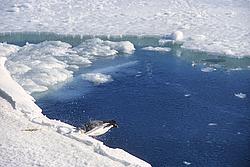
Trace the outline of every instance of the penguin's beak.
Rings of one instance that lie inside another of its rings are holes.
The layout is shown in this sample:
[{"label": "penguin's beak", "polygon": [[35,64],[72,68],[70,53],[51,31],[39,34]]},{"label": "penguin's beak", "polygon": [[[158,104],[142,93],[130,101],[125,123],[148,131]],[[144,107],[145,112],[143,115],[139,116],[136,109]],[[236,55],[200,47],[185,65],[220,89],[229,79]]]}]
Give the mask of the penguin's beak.
[{"label": "penguin's beak", "polygon": [[115,123],[113,126],[114,128],[118,128],[118,124]]}]

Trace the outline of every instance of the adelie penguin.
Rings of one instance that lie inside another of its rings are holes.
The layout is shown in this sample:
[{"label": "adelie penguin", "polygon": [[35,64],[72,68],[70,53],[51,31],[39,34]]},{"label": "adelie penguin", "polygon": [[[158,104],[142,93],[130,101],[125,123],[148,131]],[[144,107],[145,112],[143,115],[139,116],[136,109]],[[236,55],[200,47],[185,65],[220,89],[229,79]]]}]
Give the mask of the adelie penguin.
[{"label": "adelie penguin", "polygon": [[88,122],[83,125],[84,126],[80,127],[76,128],[80,131],[83,131],[86,135],[96,137],[94,136],[99,136],[104,134],[110,130],[112,128],[117,128],[118,126],[115,120],[110,120],[104,121],[98,120],[94,120],[89,122]]}]

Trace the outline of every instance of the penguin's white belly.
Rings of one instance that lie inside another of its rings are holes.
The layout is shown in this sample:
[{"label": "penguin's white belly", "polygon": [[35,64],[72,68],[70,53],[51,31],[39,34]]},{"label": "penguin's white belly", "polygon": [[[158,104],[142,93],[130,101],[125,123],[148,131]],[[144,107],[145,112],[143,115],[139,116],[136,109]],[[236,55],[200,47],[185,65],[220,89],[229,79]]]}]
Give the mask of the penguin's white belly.
[{"label": "penguin's white belly", "polygon": [[85,133],[86,135],[91,136],[98,136],[104,134],[109,131],[112,127],[113,126],[105,127],[104,129],[104,126],[99,126],[101,127],[96,127],[93,129]]}]

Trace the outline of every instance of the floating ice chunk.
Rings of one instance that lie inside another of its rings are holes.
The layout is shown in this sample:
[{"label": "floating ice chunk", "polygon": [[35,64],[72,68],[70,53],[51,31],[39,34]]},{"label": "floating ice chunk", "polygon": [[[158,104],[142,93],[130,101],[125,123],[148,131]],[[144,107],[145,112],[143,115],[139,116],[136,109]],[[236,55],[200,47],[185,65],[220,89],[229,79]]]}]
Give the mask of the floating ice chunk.
[{"label": "floating ice chunk", "polygon": [[243,93],[235,93],[234,95],[239,98],[243,99],[246,98],[247,95]]},{"label": "floating ice chunk", "polygon": [[166,39],[161,39],[158,41],[159,45],[163,46],[163,45],[171,43],[172,45],[173,41],[174,40]]},{"label": "floating ice chunk", "polygon": [[179,31],[174,31],[176,32],[172,32],[170,36],[170,40],[171,39],[175,41],[182,41],[184,37],[183,32]]},{"label": "floating ice chunk", "polygon": [[230,71],[239,71],[244,70],[240,67],[236,67],[238,68],[231,68]]},{"label": "floating ice chunk", "polygon": [[163,46],[164,45],[168,44],[179,43],[183,41],[184,36],[182,32],[180,31],[174,31],[176,32],[172,32],[170,35],[166,35],[163,39],[161,39],[158,41],[159,45]]},{"label": "floating ice chunk", "polygon": [[103,73],[86,73],[88,74],[83,74],[81,75],[83,79],[87,80],[94,83],[98,85],[99,84],[101,84],[113,81],[112,77],[110,76],[112,75],[101,74]]},{"label": "floating ice chunk", "polygon": [[197,64],[195,61],[192,61],[192,67],[195,67]]},{"label": "floating ice chunk", "polygon": [[127,41],[115,42],[109,41],[105,41],[98,38],[93,38],[95,39],[90,39],[85,41],[73,49],[75,51],[79,54],[83,56],[92,58],[93,59],[96,57],[103,57],[114,56],[120,53],[132,54],[135,49],[133,44],[131,42]]},{"label": "floating ice chunk", "polygon": [[[72,77],[73,71],[68,70],[67,58],[72,56],[76,56],[81,57],[74,54],[71,49],[71,45],[69,44],[58,41],[47,41],[37,44],[27,44],[19,49],[18,52],[12,53],[9,57],[6,63],[6,66],[15,80],[21,85],[23,86],[25,90],[29,93],[40,91],[47,91],[48,87],[58,83],[63,82]],[[77,59],[79,64],[79,59]]]},{"label": "floating ice chunk", "polygon": [[18,47],[18,46],[5,43],[0,43],[0,56],[9,56],[9,55],[18,51],[20,47]]},{"label": "floating ice chunk", "polygon": [[201,71],[204,72],[211,72],[216,71],[216,69],[211,67],[204,67],[206,68],[202,68]]},{"label": "floating ice chunk", "polygon": [[95,39],[90,39],[85,41],[73,49],[77,52],[77,53],[83,56],[90,57],[90,58],[94,58],[96,56],[102,57],[113,56],[117,54],[119,52],[113,49],[109,46],[105,44],[104,45],[104,41],[98,38],[93,38]]},{"label": "floating ice chunk", "polygon": [[217,123],[209,123],[208,126],[217,126]]},{"label": "floating ice chunk", "polygon": [[191,163],[187,161],[183,161],[183,164],[187,165],[191,165]]},{"label": "floating ice chunk", "polygon": [[[78,46],[73,49],[70,44],[58,41],[48,41],[42,42],[38,44],[28,44],[28,43],[24,46],[19,48],[11,46],[12,45],[2,44],[0,45],[3,51],[4,56],[11,54],[6,62],[6,66],[15,80],[22,85],[25,90],[29,93],[41,91],[45,91],[51,86],[67,80],[73,76],[73,71],[77,70],[80,66],[84,66],[88,65],[92,63],[89,58],[95,59],[96,56],[113,56],[120,52],[128,54],[132,53],[135,49],[133,44],[128,41],[116,42],[106,41],[96,38],[94,39],[87,40]],[[97,75],[92,74],[84,76],[89,80],[94,82],[98,84],[107,82],[112,80],[111,76],[107,75],[95,74]]]},{"label": "floating ice chunk", "polygon": [[184,96],[186,97],[190,97],[192,95],[190,94],[185,94]]},{"label": "floating ice chunk", "polygon": [[103,42],[111,47],[111,48],[116,50],[120,53],[132,54],[135,49],[133,44],[132,43],[128,41],[114,42],[108,41]]},{"label": "floating ice chunk", "polygon": [[150,46],[142,48],[143,50],[154,51],[163,52],[167,52],[171,51],[171,48],[165,47],[155,47]]}]

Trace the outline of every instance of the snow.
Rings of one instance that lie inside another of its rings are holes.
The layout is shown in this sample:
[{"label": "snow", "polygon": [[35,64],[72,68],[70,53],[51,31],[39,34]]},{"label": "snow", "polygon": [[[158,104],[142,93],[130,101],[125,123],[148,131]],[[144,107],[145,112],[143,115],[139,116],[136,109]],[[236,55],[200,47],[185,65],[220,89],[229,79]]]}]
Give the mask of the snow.
[{"label": "snow", "polygon": [[90,39],[85,41],[73,49],[75,51],[80,55],[83,55],[91,59],[95,59],[97,57],[104,57],[115,56],[119,53],[132,54],[135,49],[133,44],[131,42],[127,41],[114,42],[110,41],[105,41],[98,38],[93,38],[95,39]]},{"label": "snow", "polygon": [[168,52],[171,51],[171,48],[165,47],[155,47],[150,46],[142,48],[143,50],[152,51],[164,52]]},{"label": "snow", "polygon": [[[162,36],[169,35],[173,32],[181,32],[186,36],[183,36],[183,46],[185,48],[223,54],[234,57],[250,56],[250,36],[249,32],[250,24],[250,12],[249,8],[250,4],[250,0],[239,0],[235,1],[227,0],[216,0],[212,1],[204,0],[169,0],[165,1],[159,0],[141,0],[137,1],[129,0],[125,1],[119,0],[97,0],[89,1],[85,0],[81,1],[75,0],[64,1],[54,0],[28,0],[14,0],[10,1],[3,1],[0,5],[0,13],[1,23],[0,32],[53,32],[63,34],[98,35],[158,35]],[[182,38],[177,34],[178,40]]]},{"label": "snow", "polygon": [[239,98],[243,99],[246,98],[247,95],[243,93],[235,93],[234,95]]},{"label": "snow", "polygon": [[0,135],[0,139],[1,143],[0,148],[0,164],[3,166],[51,166],[60,166],[64,167],[71,166],[102,167],[107,166],[120,167],[124,166],[139,167],[149,167],[149,164],[131,155],[120,149],[113,149],[106,146],[101,142],[82,133],[77,132],[73,126],[54,120],[49,119],[40,112],[42,111],[34,102],[34,98],[28,94],[26,92],[20,85],[11,78],[10,74],[6,69],[4,65],[7,57],[0,57],[0,109],[1,107],[0,114],[1,119],[0,124],[1,128]]},{"label": "snow", "polygon": [[[6,63],[6,67],[10,72],[13,78],[29,93],[46,91],[50,87],[59,83],[67,81],[71,79],[74,72],[81,67],[87,66],[91,65],[92,61],[101,58],[116,56],[120,53],[129,55],[132,54],[135,49],[133,44],[128,41],[122,41],[118,42],[106,41],[96,38],[90,39],[83,42],[77,46],[73,47],[69,44],[64,42],[56,41],[46,41],[36,44],[27,44],[22,47],[18,47],[18,46],[0,43],[0,50],[2,50],[2,56],[8,56],[8,59]],[[96,83],[101,83],[108,82],[104,80],[109,78],[104,77],[100,75],[95,76],[90,79],[91,75],[87,75],[87,79],[94,81]],[[92,79],[95,78],[95,81]]]},{"label": "snow", "polygon": [[0,57],[3,56],[8,56],[12,53],[17,52],[19,48],[18,46],[5,43],[0,43]]},{"label": "snow", "polygon": [[81,75],[83,79],[87,80],[94,83],[98,85],[101,84],[102,84],[113,81],[112,77],[110,76],[112,75],[108,75],[100,73],[86,73],[88,74],[83,74]]},{"label": "snow", "polygon": [[182,41],[184,38],[183,32],[179,31],[174,31],[176,32],[172,32],[170,36],[170,40],[171,39],[175,41]]}]

